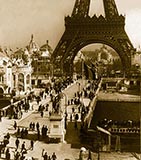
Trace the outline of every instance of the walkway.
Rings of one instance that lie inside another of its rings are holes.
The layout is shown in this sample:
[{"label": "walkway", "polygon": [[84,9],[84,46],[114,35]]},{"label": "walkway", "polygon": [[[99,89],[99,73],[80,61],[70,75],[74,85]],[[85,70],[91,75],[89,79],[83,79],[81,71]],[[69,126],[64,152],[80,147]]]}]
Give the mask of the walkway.
[{"label": "walkway", "polygon": [[[43,141],[34,141],[34,147],[33,151],[29,149],[30,145],[30,141],[27,139],[20,139],[20,148],[23,141],[25,141],[28,152],[26,155],[28,157],[33,157],[39,160],[42,160],[41,153],[42,153],[42,149],[46,149],[44,150],[47,151],[48,155],[52,155],[53,152],[55,152],[57,156],[57,160],[66,160],[64,159],[73,160],[78,160],[81,143],[80,144],[79,133],[80,125],[78,122],[78,129],[74,129],[74,122],[69,122],[69,118],[68,120],[68,127],[66,137],[66,143],[49,144]],[[33,121],[35,122],[40,121],[41,125],[46,124],[47,126],[48,120],[48,112],[45,112],[44,118],[41,118],[39,113],[36,112],[38,107],[38,104],[37,106],[35,102],[34,105],[34,110],[29,111],[28,113],[24,113],[22,119],[18,120],[16,120],[19,126],[27,127],[29,126],[29,122]],[[11,134],[10,141],[11,142],[8,144],[8,148],[9,146],[11,152],[15,150],[15,136],[13,135],[15,131],[13,127],[14,121],[14,119],[9,120],[8,118],[3,118],[1,123],[0,121],[0,128],[1,128],[0,132],[1,138],[8,132]],[[101,160],[127,160],[127,159],[131,160],[135,160],[135,158],[129,153],[105,153],[101,153]],[[74,88],[78,89],[77,84],[74,84],[74,85],[67,88],[67,94],[71,97],[75,91]],[[97,154],[93,152],[93,160],[97,159]],[[42,101],[42,103],[46,103],[50,101],[48,97],[47,99]],[[72,106],[67,107],[68,108],[70,112]],[[71,93],[71,96],[68,94]],[[4,157],[4,155],[1,156]]]}]

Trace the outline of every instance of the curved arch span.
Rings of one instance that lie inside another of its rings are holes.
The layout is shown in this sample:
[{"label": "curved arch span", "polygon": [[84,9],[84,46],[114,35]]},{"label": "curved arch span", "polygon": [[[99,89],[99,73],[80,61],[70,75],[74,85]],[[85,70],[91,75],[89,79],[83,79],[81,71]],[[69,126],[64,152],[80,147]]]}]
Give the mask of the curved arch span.
[{"label": "curved arch span", "polygon": [[[62,62],[63,62],[62,65],[63,63],[63,68],[66,68],[65,65],[66,64],[72,64],[74,60],[75,57],[80,50],[85,47],[89,45],[97,43],[101,43],[110,47],[116,51],[120,58],[122,63],[123,69],[126,73],[130,69],[131,63],[131,56],[129,56],[129,53],[125,52],[123,48],[122,47],[118,45],[118,43],[108,40],[104,39],[93,39],[89,40],[91,39],[83,40],[85,39],[82,39],[75,41],[75,44],[74,42],[72,46],[71,44],[71,46],[67,51],[63,57]],[[73,65],[69,65],[71,66]]]}]

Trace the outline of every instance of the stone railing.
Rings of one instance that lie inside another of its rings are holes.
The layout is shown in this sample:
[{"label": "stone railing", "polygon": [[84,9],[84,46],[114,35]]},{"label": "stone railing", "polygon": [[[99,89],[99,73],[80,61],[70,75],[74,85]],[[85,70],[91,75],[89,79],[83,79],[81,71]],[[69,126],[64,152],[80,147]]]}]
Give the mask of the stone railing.
[{"label": "stone railing", "polygon": [[100,91],[103,80],[102,78],[95,93],[95,96],[91,102],[90,101],[89,111],[84,120],[84,124],[86,122],[88,126],[89,129],[91,121],[92,120],[93,114],[94,111],[97,103],[98,95],[99,91]]},{"label": "stone railing", "polygon": [[133,133],[131,134],[135,133],[138,133],[139,135],[140,131],[140,128],[109,128],[108,131],[110,131],[112,133]]}]

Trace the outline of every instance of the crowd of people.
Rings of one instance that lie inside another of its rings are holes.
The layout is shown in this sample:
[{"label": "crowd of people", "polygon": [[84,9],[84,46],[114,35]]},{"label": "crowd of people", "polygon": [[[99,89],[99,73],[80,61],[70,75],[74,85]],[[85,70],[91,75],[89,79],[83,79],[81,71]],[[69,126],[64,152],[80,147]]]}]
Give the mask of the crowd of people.
[{"label": "crowd of people", "polygon": [[[34,93],[30,94],[25,98],[19,101],[18,103],[12,104],[7,108],[4,110],[2,110],[2,116],[8,116],[11,120],[12,118],[16,119],[19,118],[19,114],[22,118],[23,112],[23,111],[28,112],[30,109],[33,110],[33,106],[31,104],[32,100],[36,100],[38,107],[38,112],[40,112],[42,118],[44,115],[44,111],[49,111],[49,114],[49,116],[54,113],[58,114],[60,111],[60,106],[61,93],[63,89],[64,89],[73,82],[73,81],[69,79],[62,82],[55,82],[53,86],[47,87],[44,90],[40,91],[39,95],[35,95]],[[15,120],[13,126],[16,131],[15,149],[14,154],[15,159],[22,159],[24,160],[25,156],[29,149],[32,150],[34,149],[34,142],[32,139],[30,142],[30,147],[26,148],[25,140],[22,144],[20,138],[24,139],[28,138],[29,132],[30,131],[35,131],[37,134],[37,139],[40,140],[41,136],[43,139],[48,136],[49,128],[45,125],[40,126],[39,122],[30,122],[29,127],[22,127],[20,128],[17,124]],[[89,85],[85,87],[82,91],[78,91],[78,92],[74,94],[74,98],[68,100],[68,105],[76,105],[78,109],[78,113],[80,113],[81,117],[79,117],[79,114],[75,113],[75,108],[72,108],[72,115],[70,115],[70,120],[74,119],[72,118],[74,115],[75,128],[77,128],[77,122],[79,118],[81,118],[81,122],[82,121],[89,110],[89,106],[84,106],[84,105],[81,100],[82,100],[82,97],[89,98],[91,101],[94,96],[94,93],[97,87],[97,83],[96,82],[92,82],[88,82]],[[43,99],[46,99],[47,95],[51,97],[50,98],[52,105],[52,111],[50,111],[49,110],[49,105],[48,103],[43,105],[39,102]],[[46,151],[42,152],[42,157],[46,160],[52,159],[54,160],[58,158],[54,152],[51,157],[49,156]],[[11,153],[9,148],[7,148],[5,152],[6,158],[7,160],[9,159],[10,160],[11,154],[10,156]],[[20,152],[19,150],[20,147]]]},{"label": "crowd of people", "polygon": [[54,151],[51,156],[47,154],[47,153],[43,148],[42,153],[43,160],[56,160],[57,158],[56,153]]},{"label": "crowd of people", "polygon": [[137,131],[140,127],[140,121],[130,120],[126,120],[122,121],[118,120],[111,120],[104,118],[106,119],[103,119],[99,121],[98,121],[97,125],[105,129],[107,129],[112,128],[110,129],[115,128],[120,128],[118,129],[123,128],[127,128],[132,131],[132,130],[136,130],[137,128]]},{"label": "crowd of people", "polygon": [[74,97],[70,99],[68,99],[67,106],[72,105],[72,112],[68,115],[70,116],[69,118],[67,113],[66,112],[65,123],[67,129],[67,122],[68,118],[72,123],[73,120],[74,124],[74,126],[77,130],[77,123],[79,119],[81,122],[81,128],[83,131],[84,125],[84,120],[89,111],[90,103],[89,103],[86,107],[83,101],[84,97],[85,99],[89,99],[90,101],[94,98],[96,90],[97,90],[99,82],[99,80],[94,80],[92,81],[87,81],[87,83],[84,87],[83,89],[82,87],[82,91],[76,91],[78,92],[74,93]]},{"label": "crowd of people", "polygon": [[36,130],[37,134],[37,139],[40,140],[40,136],[42,136],[43,139],[47,137],[49,129],[47,126],[48,125],[43,125],[41,129],[40,130],[40,125],[38,121],[36,124],[33,122],[32,121],[29,125],[29,130],[34,131]]},{"label": "crowd of people", "polygon": [[33,99],[34,98],[38,98],[34,95],[30,95],[26,96],[26,97],[22,99],[17,101],[18,102],[12,103],[10,103],[12,104],[2,109],[1,110],[1,118],[4,117],[9,117],[9,119],[18,119],[22,118],[23,112],[23,111],[28,112],[29,108],[30,110],[33,109],[30,103]]},{"label": "crowd of people", "polygon": [[[34,145],[35,141],[31,140],[30,139],[30,143],[26,144],[26,142],[21,140],[21,139],[17,137],[15,140],[15,147],[10,148],[12,147],[7,146],[9,143],[10,135],[8,132],[4,137],[3,141],[0,142],[0,159],[3,154],[3,158],[5,157],[6,160],[11,160],[14,156],[14,160],[26,160],[26,154],[27,154],[29,150],[34,150]],[[55,151],[50,157],[45,151],[43,148],[42,153],[42,155],[40,156],[42,156],[44,160],[56,160],[57,158],[56,153],[55,155]],[[32,159],[33,160],[34,160],[33,156]]]},{"label": "crowd of people", "polygon": [[[53,85],[46,86],[43,90],[40,91],[39,95],[35,95],[34,92],[29,93],[31,94],[25,95],[25,97],[20,100],[17,100],[15,103],[11,102],[11,105],[8,106],[3,109],[0,110],[0,122],[2,119],[2,117],[9,117],[9,119],[18,119],[22,118],[23,112],[23,111],[28,112],[28,110],[33,110],[33,107],[30,102],[33,102],[31,101],[36,100],[38,105],[40,104],[39,103],[44,97],[46,100],[47,95],[49,95],[51,99],[53,107],[54,112],[58,112],[59,111],[58,100],[56,100],[59,96],[59,95],[62,91],[64,89],[74,81],[70,78],[67,78],[63,80],[58,80],[58,79],[53,81]],[[43,111],[42,106],[38,106],[41,107],[41,108],[39,109],[43,117]],[[43,106],[46,108],[47,108],[47,106]]]}]

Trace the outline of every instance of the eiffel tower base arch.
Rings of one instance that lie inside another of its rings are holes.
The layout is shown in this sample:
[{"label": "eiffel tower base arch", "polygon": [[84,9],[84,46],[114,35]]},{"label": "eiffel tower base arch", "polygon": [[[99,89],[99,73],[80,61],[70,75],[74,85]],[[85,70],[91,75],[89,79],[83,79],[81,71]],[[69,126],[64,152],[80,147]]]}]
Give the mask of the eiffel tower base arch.
[{"label": "eiffel tower base arch", "polygon": [[[75,3],[77,4],[74,9],[72,16],[69,16],[65,17],[65,31],[60,40],[52,55],[52,59],[54,66],[54,73],[57,74],[64,75],[68,75],[72,76],[73,72],[73,61],[75,57],[79,50],[80,50],[84,47],[90,44],[99,43],[105,44],[109,46],[115,50],[118,54],[121,60],[123,67],[124,72],[126,76],[129,76],[129,74],[131,67],[131,57],[133,53],[134,55],[135,50],[126,33],[124,28],[125,26],[125,17],[121,15],[118,14],[114,1],[115,0],[104,0],[106,15],[104,18],[102,15],[98,17],[95,14],[92,18],[88,15],[88,11],[89,7],[88,6],[91,3],[87,3],[87,8],[83,8],[80,3]],[[81,14],[77,13],[77,8]],[[83,9],[87,11],[85,12],[81,12]],[[111,12],[110,9],[112,6],[113,10]],[[110,8],[108,7],[111,6]]]}]

